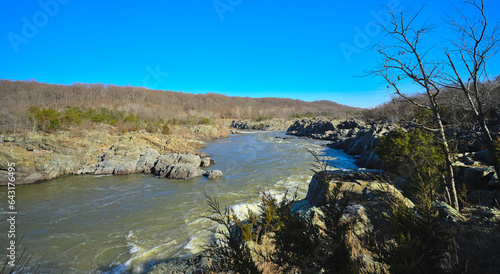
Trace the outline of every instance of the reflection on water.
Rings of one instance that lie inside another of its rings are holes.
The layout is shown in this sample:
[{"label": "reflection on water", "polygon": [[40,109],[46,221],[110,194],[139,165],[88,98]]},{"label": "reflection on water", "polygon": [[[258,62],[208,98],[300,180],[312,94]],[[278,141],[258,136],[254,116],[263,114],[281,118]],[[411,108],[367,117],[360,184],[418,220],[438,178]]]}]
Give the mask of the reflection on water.
[{"label": "reflection on water", "polygon": [[[217,163],[213,168],[221,170],[225,175],[222,179],[210,180],[199,178],[183,181],[162,179],[149,175],[103,176],[70,176],[35,185],[17,186],[18,236],[25,235],[18,249],[26,248],[33,256],[32,263],[46,255],[38,272],[54,273],[64,271],[71,273],[140,271],[145,263],[168,257],[181,257],[200,251],[202,245],[208,241],[210,235],[206,229],[214,225],[202,217],[208,209],[205,203],[204,191],[211,195],[216,195],[222,205],[231,205],[238,213],[247,212],[247,207],[257,207],[260,191],[269,189],[273,194],[283,194],[286,190],[297,191],[300,198],[305,197],[312,173],[310,169],[314,159],[306,149],[312,150],[329,159],[331,165],[343,169],[356,168],[351,157],[339,151],[324,146],[322,141],[299,139],[280,139],[274,138],[285,134],[273,132],[258,132],[247,134],[233,135],[226,139],[210,143],[205,149]],[[0,227],[0,255],[5,258],[8,226],[3,220]],[[7,211],[6,203],[2,201],[0,208],[3,217]],[[6,188],[0,188],[0,197],[6,202]]]}]

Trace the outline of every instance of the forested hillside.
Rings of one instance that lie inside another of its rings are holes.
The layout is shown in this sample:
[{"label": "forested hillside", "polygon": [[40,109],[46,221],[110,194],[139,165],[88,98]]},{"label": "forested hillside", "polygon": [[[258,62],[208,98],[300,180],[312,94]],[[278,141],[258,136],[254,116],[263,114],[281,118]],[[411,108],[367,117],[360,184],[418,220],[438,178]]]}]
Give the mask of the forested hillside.
[{"label": "forested hillside", "polygon": [[87,84],[77,83],[70,86],[40,83],[35,81],[20,81],[0,80],[0,121],[2,132],[11,133],[32,127],[29,110],[31,106],[41,109],[53,109],[62,113],[68,107],[78,107],[84,110],[88,108],[98,109],[102,108],[119,111],[125,115],[132,114],[145,121],[163,121],[167,123],[193,123],[221,118],[236,119],[255,119],[267,117],[277,117],[284,118],[293,116],[298,117],[305,114],[326,114],[333,117],[343,117],[361,109],[338,104],[330,101],[324,101],[306,102],[298,100],[277,98],[263,98],[233,97],[217,94],[198,95],[171,91],[152,90],[140,87],[120,86],[97,84]]}]

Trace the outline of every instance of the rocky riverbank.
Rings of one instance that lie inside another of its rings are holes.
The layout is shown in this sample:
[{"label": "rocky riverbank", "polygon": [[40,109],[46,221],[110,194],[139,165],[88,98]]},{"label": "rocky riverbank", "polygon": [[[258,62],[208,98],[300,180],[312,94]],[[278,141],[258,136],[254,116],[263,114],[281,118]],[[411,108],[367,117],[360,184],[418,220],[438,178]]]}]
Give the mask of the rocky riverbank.
[{"label": "rocky riverbank", "polygon": [[[306,198],[293,204],[291,210],[319,227],[325,226],[321,220],[326,200],[326,194],[337,184],[341,184],[341,191],[353,195],[341,219],[354,223],[349,232],[349,243],[363,265],[363,272],[371,273],[388,271],[387,266],[376,262],[363,241],[363,235],[373,232],[374,226],[380,216],[377,211],[384,206],[384,199],[401,202],[411,209],[416,205],[398,189],[398,183],[404,183],[404,177],[396,179],[394,184],[387,182],[391,175],[381,170],[385,167],[375,153],[375,149],[380,143],[380,137],[398,126],[385,123],[367,123],[357,120],[340,121],[320,119],[296,120],[287,130],[287,134],[304,137],[331,141],[331,148],[342,149],[349,154],[355,155],[359,166],[378,170],[341,171],[341,170],[319,172],[311,179]],[[490,238],[490,229],[497,229],[500,224],[500,210],[494,207],[494,202],[500,199],[499,191],[494,184],[495,175],[492,167],[487,166],[481,153],[456,154],[456,171],[457,183],[470,189],[468,199],[479,205],[465,207],[459,212],[441,201],[434,201],[432,205],[439,213],[438,217],[441,224],[455,231],[454,238],[462,249],[461,257],[483,260],[475,255],[481,253],[484,245],[490,241],[498,242],[498,237]],[[150,273],[204,273],[211,260],[200,253],[188,258],[180,259],[172,259],[154,266],[150,269]],[[248,246],[260,250],[259,243],[247,242]],[[321,178],[333,178],[326,185]],[[492,265],[491,262],[484,262],[485,265]]]},{"label": "rocky riverbank", "polygon": [[396,128],[396,126],[385,123],[376,123],[368,124],[359,120],[348,120],[344,121],[334,120],[310,119],[303,119],[297,121],[288,128],[287,134],[317,139],[332,141],[329,146],[336,149],[342,149],[347,153],[351,155],[355,155],[357,158],[356,164],[361,167],[373,169],[383,169],[383,164],[373,150],[380,144],[380,137],[386,133]]},{"label": "rocky riverbank", "polygon": [[293,119],[271,118],[273,119],[267,119],[260,121],[238,120],[233,120],[230,127],[240,130],[251,130],[274,131],[281,131],[286,130],[297,120]]},{"label": "rocky riverbank", "polygon": [[[383,171],[362,170],[356,171],[336,171],[321,171],[314,175],[310,182],[306,198],[295,202],[291,207],[291,211],[296,213],[307,222],[312,222],[315,226],[324,227],[320,216],[323,215],[327,192],[331,191],[337,183],[341,185],[341,192],[350,194],[350,201],[341,219],[352,224],[348,234],[349,244],[355,252],[356,257],[362,262],[362,273],[387,273],[387,266],[375,261],[371,252],[366,249],[365,235],[373,232],[374,228],[373,224],[378,222],[379,214],[378,209],[383,208],[385,200],[400,201],[409,208],[414,208],[415,204],[393,185],[380,180],[385,176]],[[489,229],[496,229],[500,223],[500,210],[490,207],[478,206],[466,207],[459,212],[440,201],[435,201],[432,206],[439,211],[439,222],[456,231],[464,231],[469,229],[482,236],[473,239],[457,233],[457,241],[461,243],[464,248],[470,248],[466,252],[473,254],[480,251],[483,247],[474,245],[476,241],[484,241],[489,234]],[[185,258],[169,259],[163,262],[155,262],[146,272],[151,273],[206,273],[211,261],[207,253],[201,252]],[[259,244],[251,241],[245,243],[253,250],[273,250],[272,234],[264,236],[268,239]],[[327,184],[323,183],[326,176],[332,179]],[[255,261],[259,261],[256,254]],[[261,245],[266,245],[265,249]]]},{"label": "rocky riverbank", "polygon": [[[366,123],[363,121],[354,119],[344,121],[336,120],[314,119],[304,119],[294,122],[287,131],[287,134],[292,135],[324,140],[332,141],[329,146],[336,149],[342,149],[347,153],[356,157],[356,164],[361,167],[371,169],[382,169],[385,167],[375,152],[375,148],[380,144],[380,137],[388,132],[397,128],[398,126],[387,123]],[[468,191],[467,198],[470,202],[485,206],[497,206],[497,201],[500,201],[500,186],[494,171],[489,162],[486,150],[475,152],[455,153],[455,174],[458,186],[465,185]],[[463,137],[459,141],[464,143],[467,138]]]},{"label": "rocky riverbank", "polygon": [[88,131],[59,131],[51,134],[43,133],[28,133],[21,135],[1,136],[0,151],[0,185],[7,185],[8,163],[16,163],[16,184],[30,184],[67,175],[92,174],[116,174],[151,173],[163,177],[177,179],[187,179],[205,175],[210,178],[215,178],[222,175],[220,171],[206,171],[202,169],[214,163],[209,156],[198,152],[203,146],[203,141],[211,140],[228,136],[229,132],[225,127],[214,125],[200,125],[191,127],[175,127],[171,135],[165,135],[158,133],[139,132],[117,133],[109,126],[101,126]]}]

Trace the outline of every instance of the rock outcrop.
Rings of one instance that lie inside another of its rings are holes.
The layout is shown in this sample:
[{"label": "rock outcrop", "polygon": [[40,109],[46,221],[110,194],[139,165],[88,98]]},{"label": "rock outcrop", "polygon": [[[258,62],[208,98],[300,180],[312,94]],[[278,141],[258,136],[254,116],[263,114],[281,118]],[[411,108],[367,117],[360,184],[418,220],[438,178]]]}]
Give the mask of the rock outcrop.
[{"label": "rock outcrop", "polygon": [[337,127],[341,122],[337,120],[327,120],[312,118],[314,119],[303,119],[295,121],[287,130],[287,134],[292,135],[324,140],[330,140],[331,136],[337,129]]},{"label": "rock outcrop", "polygon": [[152,169],[152,172],[158,176],[173,179],[189,179],[202,176],[206,176],[210,179],[214,179],[222,176],[222,172],[218,170],[203,171],[200,167],[204,166],[209,166],[211,161],[208,156],[202,159],[199,155],[187,154],[188,155],[174,154],[164,155],[159,157],[155,165]]},{"label": "rock outcrop", "polygon": [[[383,172],[381,171],[365,171],[367,170],[351,171],[334,170],[332,171],[322,171],[315,174],[311,180],[305,200],[307,203],[306,207],[321,207],[326,201],[326,193],[332,189],[336,184],[341,183],[341,191],[345,192],[349,192],[356,196],[357,201],[373,199],[381,196],[381,193],[389,194],[399,200],[404,201],[407,206],[413,207],[414,205],[409,199],[405,198],[399,190],[392,185],[384,182],[379,182],[378,178],[382,176]],[[331,178],[327,184],[324,183],[325,179],[323,178]]]},{"label": "rock outcrop", "polygon": [[210,260],[207,255],[203,252],[183,258],[169,259],[163,262],[156,263],[147,270],[147,273],[156,274],[163,274],[170,273],[168,274],[178,273],[193,274],[206,273],[210,265]]},{"label": "rock outcrop", "polygon": [[[342,121],[332,120],[312,119],[298,120],[288,129],[287,134],[332,141],[329,146],[336,149],[342,149],[348,154],[353,155],[357,158],[355,163],[361,167],[373,169],[383,169],[384,165],[376,154],[375,149],[380,143],[380,137],[397,127],[386,123],[375,123],[367,124],[361,121],[355,120]],[[500,184],[494,171],[493,167],[489,166],[490,162],[489,155],[487,149],[482,151],[461,153],[455,155],[456,160],[454,164],[455,170],[456,182],[458,186],[465,185],[469,192],[467,197],[470,202],[486,206],[494,206],[500,199]],[[404,181],[404,178],[399,178],[400,181]]]},{"label": "rock outcrop", "polygon": [[[364,272],[375,273],[374,269],[385,269],[385,266],[374,261],[370,252],[366,250],[363,242],[363,236],[377,228],[372,225],[381,223],[376,219],[380,217],[378,210],[387,206],[385,199],[401,201],[411,208],[415,207],[412,201],[407,198],[393,185],[379,180],[384,174],[380,172],[366,171],[323,171],[316,174],[311,180],[306,198],[293,204],[291,211],[321,227],[325,225],[318,216],[322,216],[325,203],[327,190],[331,190],[335,184],[341,184],[341,193],[352,193],[351,198],[341,220],[350,221],[352,225],[348,234],[350,244],[364,264]],[[479,222],[490,225],[500,224],[500,211],[492,207],[483,207],[467,208],[460,212],[441,201],[436,201],[431,204],[439,213],[440,221],[450,227],[459,226],[467,227],[476,221],[472,219],[480,218]],[[330,178],[326,182],[323,178]]]},{"label": "rock outcrop", "polygon": [[268,119],[260,121],[236,120],[232,121],[231,126],[233,128],[241,130],[253,130],[274,131],[287,130],[294,122],[295,120],[284,119],[278,118],[271,118],[273,119]]},{"label": "rock outcrop", "polygon": [[[187,179],[205,175],[210,178],[216,178],[222,176],[221,172],[209,172],[201,169],[209,166],[215,163],[208,154],[202,153],[195,155],[194,143],[192,148],[183,138],[143,132],[135,132],[123,134],[111,134],[107,131],[95,131],[84,134],[86,136],[75,136],[66,131],[48,135],[32,134],[25,136],[10,136],[3,138],[0,144],[0,186],[7,184],[8,163],[16,163],[16,184],[29,184],[52,179],[66,175],[95,174],[109,174],[122,175],[140,173],[148,174],[153,173],[159,176],[174,179]],[[190,151],[194,153],[168,154],[171,150]]]},{"label": "rock outcrop", "polygon": [[203,175],[207,177],[209,179],[215,179],[223,176],[223,173],[219,170],[209,170],[211,171],[206,171]]},{"label": "rock outcrop", "polygon": [[314,119],[304,119],[295,122],[287,131],[287,134],[331,141],[330,147],[338,149],[342,149],[348,154],[357,156],[356,164],[361,167],[376,169],[383,169],[383,164],[374,151],[380,142],[380,137],[396,127],[392,125],[376,123],[368,124],[358,120],[349,120],[345,121]]},{"label": "rock outcrop", "polygon": [[[352,197],[341,219],[352,223],[349,242],[358,254],[358,258],[362,260],[365,269],[367,273],[371,273],[373,269],[385,268],[373,260],[369,251],[365,249],[361,239],[363,235],[372,230],[372,218],[376,216],[370,210],[376,208],[380,205],[382,197],[392,197],[403,202],[409,207],[414,207],[413,202],[405,197],[401,192],[392,185],[378,180],[382,175],[382,171],[322,171],[314,175],[311,180],[306,198],[293,204],[291,210],[303,218],[311,220],[313,224],[323,227],[325,227],[319,216],[323,215],[322,206],[324,206],[326,201],[326,193],[332,189],[336,184],[341,184],[341,191],[344,193],[351,193]],[[329,178],[328,183],[325,183],[325,178]]]}]

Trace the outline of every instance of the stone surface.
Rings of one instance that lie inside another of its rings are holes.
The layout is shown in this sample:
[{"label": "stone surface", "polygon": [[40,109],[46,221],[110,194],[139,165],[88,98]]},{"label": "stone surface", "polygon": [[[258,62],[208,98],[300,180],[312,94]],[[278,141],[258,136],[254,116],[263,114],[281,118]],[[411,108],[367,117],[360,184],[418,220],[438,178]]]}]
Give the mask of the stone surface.
[{"label": "stone surface", "polygon": [[491,178],[488,182],[486,186],[489,189],[500,189],[500,181],[497,175],[498,174],[493,174],[493,176],[491,176]]},{"label": "stone surface", "polygon": [[307,137],[324,140],[329,140],[333,142],[330,147],[337,149],[343,149],[347,154],[359,156],[356,162],[358,166],[375,169],[383,169],[383,164],[374,151],[380,142],[380,137],[391,130],[397,128],[392,125],[375,123],[367,124],[362,121],[353,119],[344,121],[315,119],[303,119],[297,121],[287,130],[287,134]]},{"label": "stone surface", "polygon": [[485,215],[486,221],[492,224],[499,225],[500,225],[500,211],[498,208],[490,207],[491,208],[487,208],[483,211]]},{"label": "stone surface", "polygon": [[387,124],[374,124],[370,125],[366,125],[363,127],[357,127],[352,129],[344,135],[339,134],[335,136],[331,148],[342,149],[347,153],[351,155],[358,155],[360,156],[356,162],[356,164],[362,167],[376,169],[382,169],[384,166],[375,152],[375,148],[380,144],[380,137],[392,130],[393,130],[397,127]]},{"label": "stone surface", "polygon": [[487,184],[491,179],[494,173],[493,167],[482,167],[466,166],[456,167],[456,174],[458,185],[462,184],[466,185],[467,189],[482,189],[486,188]]},{"label": "stone surface", "polygon": [[436,201],[431,204],[439,211],[440,218],[441,217],[447,219],[455,223],[458,222],[466,222],[467,220],[462,214],[449,205],[441,201]]},{"label": "stone surface", "polygon": [[497,206],[498,202],[499,200],[500,202],[500,190],[497,189],[495,190],[477,189],[479,190],[473,190],[469,192],[467,196],[467,200],[472,203],[475,204],[486,206]]},{"label": "stone surface", "polygon": [[149,268],[146,272],[153,274],[196,274],[207,273],[206,269],[208,268],[209,264],[209,260],[205,254],[201,253],[197,253],[197,254],[189,256],[185,258],[170,259],[164,262],[157,263]]},{"label": "stone surface", "polygon": [[15,142],[15,138],[11,135],[4,137],[4,142]]},{"label": "stone surface", "polygon": [[211,161],[210,157],[205,157],[201,159],[201,166],[204,167],[209,167],[212,163],[212,159]]},{"label": "stone surface", "polygon": [[295,121],[287,130],[287,134],[298,136],[309,137],[311,138],[328,140],[332,132],[336,130],[336,127],[340,122],[336,120],[326,120],[319,118],[315,118],[311,119],[303,119]]},{"label": "stone surface", "polygon": [[274,131],[287,130],[292,124],[295,120],[276,118],[267,119],[260,121],[236,120],[232,121],[231,126],[236,129],[243,130],[255,130]]},{"label": "stone surface", "polygon": [[[384,267],[373,260],[370,252],[365,249],[360,237],[372,229],[371,219],[377,216],[369,211],[375,208],[380,204],[382,196],[387,197],[391,196],[396,199],[403,201],[408,207],[414,207],[413,203],[402,195],[395,187],[387,183],[381,183],[377,179],[381,174],[381,172],[365,171],[325,171],[315,174],[310,183],[307,198],[296,202],[292,205],[291,210],[303,218],[307,218],[314,224],[320,227],[324,227],[320,217],[323,213],[322,208],[326,199],[325,194],[325,188],[331,189],[335,183],[340,183],[342,192],[350,192],[353,196],[342,217],[341,221],[351,222],[351,230],[348,234],[350,244],[356,251],[359,257],[365,265],[364,268],[366,273],[373,273],[375,269],[379,269]],[[332,180],[329,184],[325,184],[322,180],[327,174]]]},{"label": "stone surface", "polygon": [[[97,130],[75,134],[63,131],[50,134],[29,133],[21,138],[13,138],[13,142],[0,142],[0,185],[7,185],[8,171],[8,163],[16,163],[16,184],[29,184],[52,179],[65,175],[96,174],[114,174],[153,173],[155,166],[159,163],[158,169],[165,169],[168,165],[179,164],[188,165],[183,167],[169,168],[168,173],[173,178],[186,179],[195,176],[202,176],[204,172],[198,167],[215,164],[208,154],[201,154],[203,159],[198,155],[186,153],[162,155],[167,151],[194,151],[193,147],[189,147],[190,142],[180,137],[143,132],[134,132],[123,134],[109,134],[109,127],[104,131]],[[205,138],[213,138],[212,134],[222,134],[220,129],[214,125],[213,133],[209,130],[212,126],[204,126],[191,130],[199,130],[198,134],[208,134]],[[198,147],[194,142],[191,146]]]},{"label": "stone surface", "polygon": [[157,173],[158,176],[167,178],[172,179],[189,179],[202,176],[204,173],[200,168],[193,165],[185,164],[175,164],[173,165],[169,165],[162,169]]},{"label": "stone surface", "polygon": [[215,179],[223,176],[223,175],[222,171],[218,170],[209,170],[211,171],[207,171],[204,173],[204,177],[205,176],[209,179]]},{"label": "stone surface", "polygon": [[[345,191],[350,192],[359,198],[366,199],[374,198],[383,193],[388,193],[405,202],[407,206],[414,207],[413,203],[402,195],[400,191],[393,186],[387,183],[378,182],[377,177],[382,175],[382,172],[370,171],[346,171],[336,170],[334,171],[322,171],[314,175],[310,182],[308,192],[305,199],[308,201],[309,206],[322,206],[326,200],[326,187],[330,190],[338,183],[341,183],[341,191]],[[324,180],[325,176],[331,177],[333,179],[325,186]]]},{"label": "stone surface", "polygon": [[494,207],[478,206],[475,206],[471,207],[463,208],[462,211],[463,214],[469,216],[473,222],[478,222],[479,224],[483,224],[485,223],[489,225],[500,226],[500,211],[499,209]]},{"label": "stone surface", "polygon": [[155,150],[151,149],[147,149],[143,154],[141,154],[136,166],[136,173],[143,173],[147,174],[151,173],[152,168],[154,167],[159,157],[159,153]]},{"label": "stone surface", "polygon": [[173,179],[189,179],[201,176],[205,173],[199,168],[202,166],[203,162],[199,155],[189,154],[185,155],[179,154],[171,154],[165,155],[159,157],[155,165],[152,169],[152,173],[162,177]]},{"label": "stone surface", "polygon": [[478,161],[485,163],[489,165],[493,164],[492,163],[489,151],[487,149],[483,149],[483,150],[476,152],[473,154],[473,158]]}]

